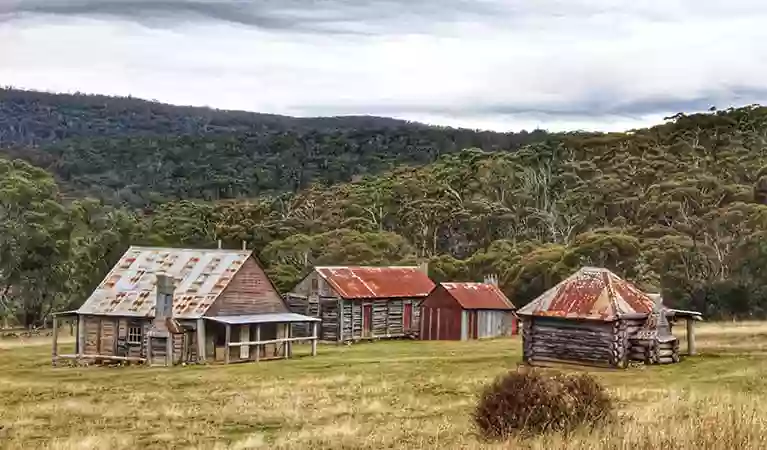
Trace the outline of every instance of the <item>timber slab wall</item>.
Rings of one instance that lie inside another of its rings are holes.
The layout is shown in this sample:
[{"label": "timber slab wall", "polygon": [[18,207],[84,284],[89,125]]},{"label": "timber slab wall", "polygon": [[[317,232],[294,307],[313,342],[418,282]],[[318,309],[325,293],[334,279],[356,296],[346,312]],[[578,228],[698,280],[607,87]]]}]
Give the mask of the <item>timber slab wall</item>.
[{"label": "timber slab wall", "polygon": [[606,322],[579,320],[567,320],[554,318],[526,317],[523,323],[523,358],[525,362],[532,365],[549,363],[572,362],[587,365],[611,367],[627,367],[627,325],[626,321]]},{"label": "timber slab wall", "polygon": [[[292,312],[317,317],[322,320],[319,333],[321,341],[344,342],[368,339],[382,339],[408,337],[417,337],[420,325],[420,299],[381,299],[369,300],[355,299],[351,300],[334,297],[320,297],[315,304],[313,299],[289,294],[286,297]],[[295,336],[305,336],[310,330],[305,327],[301,328],[295,327],[293,331]]]},{"label": "timber slab wall", "polygon": [[656,339],[638,339],[634,337],[643,327],[646,319],[623,319],[612,322],[602,322],[591,320],[578,320],[543,317],[523,317],[522,331],[523,339],[523,359],[525,363],[533,365],[573,364],[602,367],[625,368],[632,362],[641,362],[647,364],[667,364],[680,362],[678,339],[672,337],[663,341]]}]

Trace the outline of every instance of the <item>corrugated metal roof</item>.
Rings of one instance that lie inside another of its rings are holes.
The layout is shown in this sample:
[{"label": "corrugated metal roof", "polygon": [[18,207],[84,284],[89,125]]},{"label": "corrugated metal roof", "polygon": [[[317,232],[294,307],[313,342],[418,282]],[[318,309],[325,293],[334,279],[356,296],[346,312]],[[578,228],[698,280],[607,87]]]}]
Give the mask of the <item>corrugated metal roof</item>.
[{"label": "corrugated metal roof", "polygon": [[319,318],[312,317],[294,313],[266,313],[262,314],[239,315],[227,316],[218,316],[206,317],[206,319],[227,324],[245,324],[268,323],[306,322],[320,322]]},{"label": "corrugated metal roof", "polygon": [[431,279],[419,267],[401,266],[373,267],[345,267],[337,266],[335,267],[315,267],[316,271],[321,275],[342,298],[349,299],[395,298],[410,297],[426,297],[435,286]]},{"label": "corrugated metal roof", "polygon": [[654,302],[647,294],[636,288],[633,284],[622,279],[608,270],[602,268],[584,267],[517,311],[517,315],[558,317],[610,321],[629,316],[645,316],[653,311]]},{"label": "corrugated metal roof", "polygon": [[156,273],[164,273],[174,278],[176,282],[173,301],[173,314],[175,318],[197,318],[202,316],[225,288],[252,252],[248,250],[188,249],[143,247],[130,247],[79,310],[78,314],[90,314],[153,317],[155,313],[156,295]]},{"label": "corrugated metal roof", "polygon": [[440,284],[465,309],[485,309],[508,310],[513,310],[514,306],[511,302],[498,287],[492,284],[469,282],[448,282]]}]

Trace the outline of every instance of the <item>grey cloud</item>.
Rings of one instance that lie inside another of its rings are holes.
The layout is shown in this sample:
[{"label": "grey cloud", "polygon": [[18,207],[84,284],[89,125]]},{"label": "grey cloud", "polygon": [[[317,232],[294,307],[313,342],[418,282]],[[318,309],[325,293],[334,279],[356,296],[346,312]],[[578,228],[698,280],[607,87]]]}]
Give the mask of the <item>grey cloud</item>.
[{"label": "grey cloud", "polygon": [[385,29],[430,25],[435,22],[470,18],[474,16],[490,17],[500,11],[497,3],[485,0],[476,1],[462,0],[332,0],[324,1],[298,0],[60,0],[17,0],[14,7],[4,13],[0,7],[0,18],[7,20],[27,14],[49,14],[67,16],[96,17],[110,17],[136,21],[140,23],[169,26],[178,23],[181,19],[214,20],[275,31],[370,34]]},{"label": "grey cloud", "polygon": [[[720,109],[743,106],[747,104],[767,102],[767,89],[735,88],[727,92],[714,91],[691,97],[657,97],[625,102],[616,100],[621,94],[601,92],[581,98],[563,97],[563,103],[545,106],[539,104],[506,102],[502,103],[475,103],[468,101],[464,103],[455,103],[450,106],[401,104],[394,106],[385,106],[372,104],[347,107],[338,114],[358,114],[365,111],[380,115],[407,114],[420,114],[444,116],[480,116],[484,117],[497,116],[547,116],[568,119],[598,119],[603,117],[614,116],[639,119],[645,116],[683,112],[705,111],[712,107]],[[308,113],[321,115],[322,111],[338,111],[338,105],[314,105],[306,108]]]}]

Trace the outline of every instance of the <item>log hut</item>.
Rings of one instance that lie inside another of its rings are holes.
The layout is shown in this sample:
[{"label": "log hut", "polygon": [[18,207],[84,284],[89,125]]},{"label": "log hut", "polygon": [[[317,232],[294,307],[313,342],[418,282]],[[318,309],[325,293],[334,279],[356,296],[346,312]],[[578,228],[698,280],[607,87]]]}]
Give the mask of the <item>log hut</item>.
[{"label": "log hut", "polygon": [[522,323],[523,345],[523,360],[530,365],[546,365],[564,363],[603,367],[626,368],[631,361],[652,364],[674,363],[680,361],[678,340],[671,333],[668,317],[671,311],[631,284],[606,269],[590,267],[584,267],[517,311]]},{"label": "log hut", "polygon": [[[420,266],[399,266],[377,267],[351,266],[330,266],[316,267],[285,296],[292,312],[320,318],[322,322],[320,336],[322,340],[340,343],[370,339],[417,337],[419,329],[420,304],[435,286],[427,274],[428,268],[425,264]],[[298,336],[307,334],[308,329],[295,326],[294,333]]]},{"label": "log hut", "polygon": [[492,279],[485,283],[467,282],[447,282],[438,284],[421,305],[421,319],[420,340],[465,340],[511,336],[517,332],[517,320],[514,313],[515,307],[495,283]]},{"label": "log hut", "polygon": [[[54,315],[53,358],[54,366],[61,358],[101,362],[137,362],[152,365],[167,365],[221,361],[226,363],[290,357],[292,342],[309,341],[315,356],[319,319],[292,313],[254,255],[244,245],[242,250],[130,247],[91,295],[78,310]],[[59,322],[68,319],[78,323],[75,354],[59,354],[57,336]],[[304,337],[290,336],[290,326],[294,323],[310,324],[311,333]]]}]

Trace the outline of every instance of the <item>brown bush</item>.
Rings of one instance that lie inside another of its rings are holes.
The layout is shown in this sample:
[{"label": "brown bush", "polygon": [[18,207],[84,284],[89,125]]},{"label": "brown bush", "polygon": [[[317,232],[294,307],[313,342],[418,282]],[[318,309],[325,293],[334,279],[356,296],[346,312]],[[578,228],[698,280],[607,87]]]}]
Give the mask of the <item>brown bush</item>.
[{"label": "brown bush", "polygon": [[498,378],[483,391],[473,415],[473,419],[480,432],[485,438],[494,439],[504,438],[513,433],[536,434],[551,431],[569,431],[580,426],[594,426],[612,417],[613,409],[612,401],[604,389],[594,378],[587,374],[567,375],[547,375],[537,371],[524,369],[511,372]]}]

